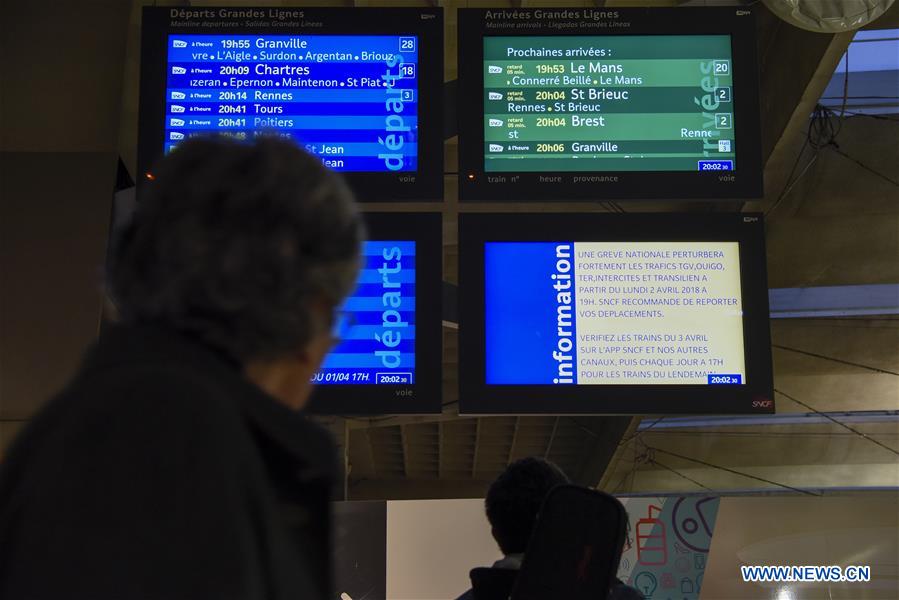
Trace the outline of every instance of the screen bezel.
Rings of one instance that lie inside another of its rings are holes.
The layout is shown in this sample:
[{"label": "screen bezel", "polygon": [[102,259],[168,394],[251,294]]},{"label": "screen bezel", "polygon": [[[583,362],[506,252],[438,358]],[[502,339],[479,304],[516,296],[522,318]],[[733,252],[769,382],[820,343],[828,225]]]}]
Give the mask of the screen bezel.
[{"label": "screen bezel", "polygon": [[[460,414],[761,414],[774,412],[768,291],[763,217],[759,214],[666,214],[662,213],[624,214],[583,213],[528,214],[468,213],[460,215],[459,244],[460,328],[459,332]],[[738,386],[675,385],[486,385],[484,243],[489,242],[514,241],[563,241],[579,242],[632,241],[711,241],[739,243],[746,384]]]},{"label": "screen bezel", "polygon": [[346,384],[318,385],[314,389],[307,411],[313,414],[345,415],[412,414],[440,414],[442,408],[442,213],[398,213],[364,213],[368,240],[410,240],[416,242],[415,371],[415,383],[411,385]]},{"label": "screen bezel", "polygon": [[[137,181],[139,193],[155,163],[163,156],[167,46],[168,34],[197,34],[348,35],[390,35],[403,33],[416,34],[419,40],[418,170],[392,173],[348,172],[343,174],[361,202],[394,201],[443,201],[443,151],[443,8],[330,8],[272,7],[278,10],[296,10],[304,12],[304,20],[320,23],[322,27],[297,27],[278,29],[252,27],[214,28],[171,26],[170,11],[180,7],[144,7],[142,20],[140,93],[138,130]],[[202,7],[203,10],[240,10],[245,7]],[[259,11],[269,8],[253,6]]]},{"label": "screen bezel", "polygon": [[[662,199],[723,199],[760,198],[763,192],[759,110],[759,93],[756,39],[756,22],[749,8],[719,7],[699,8],[637,8],[591,9],[616,16],[605,19],[620,25],[627,21],[631,26],[609,28],[608,33],[599,33],[595,28],[569,29],[563,34],[548,27],[549,21],[531,17],[530,22],[541,25],[528,28],[524,34],[511,30],[487,30],[485,12],[530,13],[555,9],[459,9],[459,77],[460,97],[473,100],[459,104],[460,200],[464,202],[531,201],[584,201]],[[484,114],[483,37],[488,36],[511,36],[676,35],[731,35],[734,70],[734,138],[737,143],[737,170],[722,173],[691,171],[487,172],[484,168]],[[603,181],[575,184],[575,177],[585,175],[603,176]],[[558,178],[551,182],[540,178]]]}]

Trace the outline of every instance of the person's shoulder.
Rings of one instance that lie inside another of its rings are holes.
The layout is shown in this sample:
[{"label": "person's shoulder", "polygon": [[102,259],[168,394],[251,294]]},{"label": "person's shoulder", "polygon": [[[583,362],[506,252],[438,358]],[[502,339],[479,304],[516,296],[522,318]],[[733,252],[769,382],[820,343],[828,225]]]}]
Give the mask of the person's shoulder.
[{"label": "person's shoulder", "polygon": [[142,418],[155,414],[170,415],[174,413],[187,417],[194,414],[212,416],[238,411],[236,393],[227,382],[201,370],[193,369],[188,365],[166,364],[136,364],[128,366],[88,372],[77,378],[60,394],[60,402],[68,402],[89,413],[93,411],[120,414],[136,413]]},{"label": "person's shoulder", "polygon": [[223,448],[241,425],[238,402],[228,388],[211,378],[184,368],[154,365],[136,366],[78,373],[69,384],[47,403],[29,422],[11,446],[6,456],[8,460],[34,460],[65,456],[69,462],[91,456],[140,449],[147,453],[160,452],[193,442],[212,443],[219,439]]}]

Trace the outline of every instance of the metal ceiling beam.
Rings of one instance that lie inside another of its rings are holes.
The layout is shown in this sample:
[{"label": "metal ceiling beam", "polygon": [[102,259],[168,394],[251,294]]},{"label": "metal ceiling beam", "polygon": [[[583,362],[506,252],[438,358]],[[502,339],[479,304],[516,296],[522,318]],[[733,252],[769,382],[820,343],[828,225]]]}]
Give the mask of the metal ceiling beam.
[{"label": "metal ceiling beam", "polygon": [[480,438],[481,430],[481,418],[476,418],[476,426],[474,448],[472,463],[471,474],[472,479],[476,478],[475,477],[476,469],[478,459]]},{"label": "metal ceiling beam", "polygon": [[377,462],[375,458],[373,443],[369,432],[365,430],[364,434],[366,439],[368,452],[370,457],[372,473],[373,477],[377,477]]},{"label": "metal ceiling beam", "polygon": [[899,410],[879,410],[875,411],[828,412],[820,413],[790,413],[767,415],[751,415],[684,417],[667,417],[657,422],[651,419],[646,420],[638,426],[637,431],[674,429],[697,428],[705,429],[727,427],[767,426],[833,424],[832,418],[844,423],[864,423],[899,422]]},{"label": "metal ceiling beam", "polygon": [[511,464],[514,453],[515,446],[517,441],[519,430],[521,417],[516,415],[515,421],[512,439],[510,445],[507,459],[506,464]]},{"label": "metal ceiling beam", "polygon": [[858,316],[891,315],[899,314],[899,284],[827,286],[803,288],[779,288],[769,290],[770,315],[772,319],[783,318],[812,318]]},{"label": "metal ceiling beam", "polygon": [[[858,495],[867,496],[881,494],[892,496],[899,493],[899,487],[891,486],[839,486],[835,487],[806,487],[796,488],[804,492],[809,492],[816,496],[835,496]],[[795,496],[804,495],[799,492],[780,488],[744,488],[740,489],[715,490],[714,496],[735,496],[739,497],[752,496]],[[692,492],[654,491],[620,494],[614,496],[635,498],[644,497],[654,498],[663,497],[689,497],[698,496],[707,497],[710,492],[703,490]]]},{"label": "metal ceiling beam", "polygon": [[573,483],[590,487],[594,487],[599,483],[618,449],[619,443],[623,438],[631,423],[631,417],[586,417],[576,419],[576,423],[581,427],[590,432],[592,439],[588,444],[585,459],[581,465],[579,471],[571,474]]},{"label": "metal ceiling beam", "polygon": [[547,443],[546,449],[544,453],[544,459],[547,460],[549,456],[558,428],[561,417],[557,416],[555,419],[551,433]]},{"label": "metal ceiling beam", "polygon": [[458,413],[447,409],[444,413],[440,414],[421,416],[374,417],[370,418],[355,417],[346,419],[350,429],[370,429],[384,427],[390,427],[404,425],[410,425],[441,422],[451,421],[456,422],[463,419],[472,417],[459,417]]},{"label": "metal ceiling beam", "polygon": [[349,493],[349,500],[386,500],[468,498],[484,498],[491,481],[487,480],[453,479],[383,479],[381,480],[356,480],[350,482]]},{"label": "metal ceiling beam", "polygon": [[760,4],[757,9],[759,36],[760,108],[763,116],[761,133],[762,141],[763,163],[778,158],[774,153],[777,147],[793,140],[802,130],[851,40],[853,33],[835,35],[809,32],[789,25]]},{"label": "metal ceiling beam", "polygon": [[757,8],[760,84],[760,111],[762,116],[761,139],[765,189],[762,203],[748,203],[751,210],[769,209],[787,186],[791,170],[806,134],[809,118],[829,82],[836,67],[849,45],[854,34],[846,33],[835,35],[809,32],[787,24],[762,5]]},{"label": "metal ceiling beam", "polygon": [[621,441],[618,442],[617,447],[602,477],[596,487],[601,490],[610,491],[612,484],[611,477],[616,472],[617,466],[624,457],[625,450],[627,446],[626,441],[632,440],[638,432],[638,428],[642,421],[649,421],[648,417],[633,417],[623,435]]},{"label": "metal ceiling beam", "polygon": [[442,478],[443,474],[443,459],[444,453],[443,449],[444,443],[444,439],[443,422],[437,422],[438,432],[438,438],[437,461],[437,474],[438,478]]},{"label": "metal ceiling beam", "polygon": [[410,473],[409,464],[409,454],[407,444],[407,439],[405,429],[406,425],[400,425],[399,429],[400,429],[401,446],[402,450],[403,468],[404,476],[408,478]]}]

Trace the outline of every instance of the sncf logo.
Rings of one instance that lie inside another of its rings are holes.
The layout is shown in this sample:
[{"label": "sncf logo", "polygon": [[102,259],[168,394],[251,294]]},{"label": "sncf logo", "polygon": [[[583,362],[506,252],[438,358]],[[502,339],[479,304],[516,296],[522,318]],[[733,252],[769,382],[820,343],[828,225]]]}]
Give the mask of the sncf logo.
[{"label": "sncf logo", "polygon": [[765,400],[752,400],[752,408],[771,408],[773,405],[773,400],[767,399]]}]

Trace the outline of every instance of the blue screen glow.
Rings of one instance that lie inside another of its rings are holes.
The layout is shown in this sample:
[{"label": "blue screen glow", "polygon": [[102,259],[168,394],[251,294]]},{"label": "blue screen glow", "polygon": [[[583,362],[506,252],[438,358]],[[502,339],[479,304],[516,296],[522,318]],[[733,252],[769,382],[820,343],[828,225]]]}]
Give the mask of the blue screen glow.
[{"label": "blue screen glow", "polygon": [[333,335],[340,341],[326,358],[320,371],[313,380],[318,384],[413,384],[415,371],[415,241],[367,241],[364,246],[364,262],[357,288],[338,311]]},{"label": "blue screen glow", "polygon": [[417,170],[418,142],[418,40],[416,36],[310,35],[179,35],[169,35],[166,74],[165,153],[192,136],[218,134],[246,140],[262,133],[275,134],[295,141],[337,172],[397,172]]}]

